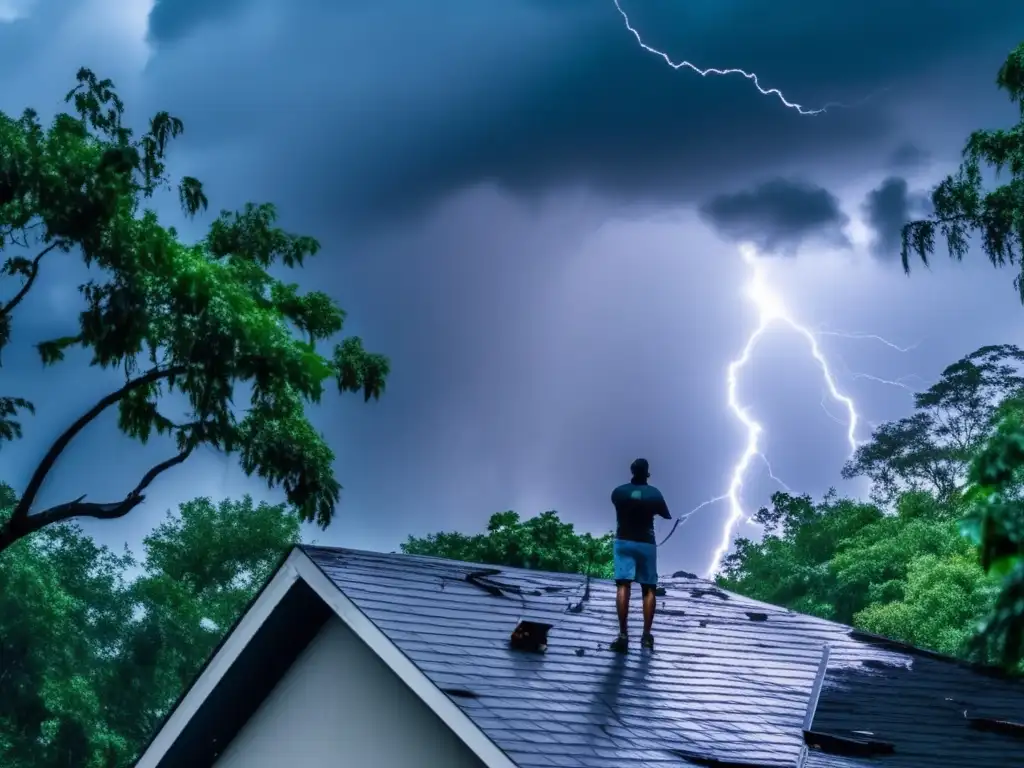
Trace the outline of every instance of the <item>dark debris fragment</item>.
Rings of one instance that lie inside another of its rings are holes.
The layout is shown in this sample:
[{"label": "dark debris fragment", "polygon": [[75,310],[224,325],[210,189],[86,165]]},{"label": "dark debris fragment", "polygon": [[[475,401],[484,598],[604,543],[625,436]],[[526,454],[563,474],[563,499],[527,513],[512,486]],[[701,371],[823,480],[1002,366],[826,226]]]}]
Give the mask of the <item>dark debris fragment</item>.
[{"label": "dark debris fragment", "polygon": [[1017,738],[1024,738],[1024,723],[1007,720],[982,717],[977,717],[965,715],[969,727],[975,730],[984,731]]},{"label": "dark debris fragment", "polygon": [[479,698],[478,694],[467,689],[455,688],[446,688],[441,690],[449,696],[456,698],[475,699]]},{"label": "dark debris fragment", "polygon": [[671,578],[679,578],[696,579],[699,577],[697,575],[686,571],[681,570],[673,573]]},{"label": "dark debris fragment", "polygon": [[851,738],[827,733],[812,731],[804,731],[804,741],[810,747],[829,754],[859,757],[870,757],[895,753],[895,745],[889,742],[877,740]]},{"label": "dark debris fragment", "polygon": [[716,588],[693,588],[690,591],[692,597],[697,598],[702,598],[708,596],[712,596],[726,601],[730,599],[728,594]]},{"label": "dark debris fragment", "polygon": [[763,763],[740,762],[727,760],[722,760],[711,756],[707,756],[674,749],[670,749],[666,752],[676,757],[686,761],[688,765],[700,766],[703,768],[770,768]]}]

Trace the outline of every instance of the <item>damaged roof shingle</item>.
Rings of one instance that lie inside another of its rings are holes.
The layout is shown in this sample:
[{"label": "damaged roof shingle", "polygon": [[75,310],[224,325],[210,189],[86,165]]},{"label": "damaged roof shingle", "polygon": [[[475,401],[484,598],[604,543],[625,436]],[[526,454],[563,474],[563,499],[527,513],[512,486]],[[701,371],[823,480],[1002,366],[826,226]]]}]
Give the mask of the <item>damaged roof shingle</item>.
[{"label": "damaged roof shingle", "polygon": [[[656,618],[657,650],[652,654],[633,648],[627,656],[606,649],[616,632],[614,583],[591,578],[584,611],[566,613],[566,603],[581,603],[587,584],[582,576],[482,566],[433,558],[304,547],[305,552],[358,607],[519,766],[687,768],[692,765],[827,768],[1010,768],[1024,765],[1024,740],[993,729],[981,730],[968,719],[1024,723],[1024,686],[825,621],[747,599],[686,575],[661,583],[673,607]],[[510,632],[523,620],[552,625],[545,656],[522,654],[509,647]],[[870,758],[820,749],[826,744],[870,745]],[[807,710],[823,664],[825,668],[816,707]]]}]

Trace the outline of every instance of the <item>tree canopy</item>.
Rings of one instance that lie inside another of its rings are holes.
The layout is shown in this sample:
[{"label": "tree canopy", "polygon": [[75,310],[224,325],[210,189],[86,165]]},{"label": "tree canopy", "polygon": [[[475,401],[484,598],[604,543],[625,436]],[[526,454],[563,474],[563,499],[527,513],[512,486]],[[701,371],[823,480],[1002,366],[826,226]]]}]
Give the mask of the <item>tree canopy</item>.
[{"label": "tree canopy", "polygon": [[[40,461],[0,531],[0,550],[47,525],[77,517],[108,519],[124,516],[145,500],[145,491],[158,476],[186,461],[200,445],[237,456],[243,471],[281,489],[301,520],[328,525],[342,490],[333,473],[334,453],[306,417],[306,405],[319,402],[329,381],[342,392],[362,392],[365,400],[381,396],[389,368],[387,358],[367,352],[358,336],[335,341],[328,352],[318,349],[341,333],[346,314],[329,296],[274,277],[270,271],[298,268],[320,249],[315,239],[278,229],[274,206],[248,204],[241,212],[221,212],[200,242],[187,245],[146,206],[157,191],[175,186],[184,212],[192,217],[207,207],[206,193],[197,178],[183,177],[175,184],[166,171],[166,151],[185,126],[164,111],[151,118],[148,131],[139,137],[123,124],[124,106],[112,83],[83,68],[66,100],[74,108],[45,126],[30,108],[17,119],[0,113],[0,250],[9,255],[0,267],[0,277],[16,283],[10,299],[0,304],[0,351],[14,339],[16,311],[55,257],[79,259],[92,268],[92,278],[79,287],[85,306],[67,335],[34,342],[44,365],[59,366],[70,348],[86,349],[92,366],[123,371],[124,383],[89,407],[61,433]],[[143,443],[156,435],[167,437],[175,452],[143,475],[120,500],[88,502],[85,495],[47,509],[33,509],[42,484],[69,444],[105,410],[117,407],[119,428],[125,436]],[[22,436],[23,418],[38,406],[23,395],[0,396],[0,446]],[[185,417],[172,419],[161,406],[170,394],[187,404]],[[241,410],[232,406],[234,396],[245,391],[249,406]]]},{"label": "tree canopy", "polygon": [[469,562],[569,573],[589,574],[601,578],[612,578],[612,535],[608,534],[596,537],[589,533],[577,534],[572,524],[561,521],[556,511],[548,511],[524,521],[513,510],[492,514],[485,533],[470,535],[453,532],[431,534],[423,538],[409,537],[401,546],[402,553],[434,556]]},{"label": "tree canopy", "polygon": [[969,656],[969,639],[994,599],[995,583],[981,568],[971,543],[959,533],[960,509],[922,490],[899,495],[894,513],[887,513],[874,504],[839,498],[833,492],[816,504],[810,497],[775,493],[770,506],[759,509],[754,519],[766,528],[761,542],[738,539],[734,552],[725,559],[719,582],[722,586],[760,600],[857,627],[926,648],[953,655]]},{"label": "tree canopy", "polygon": [[864,476],[870,479],[873,500],[882,505],[892,504],[903,491],[928,490],[944,501],[951,501],[966,483],[969,464],[992,432],[1009,398],[1024,389],[1020,367],[1024,360],[1024,351],[1014,345],[1005,344],[982,347],[947,367],[933,386],[914,395],[914,412],[911,416],[883,424],[874,430],[870,440],[859,447],[841,471],[844,478]]},{"label": "tree canopy", "polygon": [[[935,251],[937,234],[945,241],[949,256],[961,261],[976,244],[995,267],[1013,266],[1017,271],[1013,282],[1024,304],[1024,43],[1012,51],[997,74],[996,84],[1018,109],[1019,119],[1011,128],[975,130],[966,141],[959,170],[942,181],[932,193],[933,216],[907,224],[902,233],[902,260],[905,271],[910,272],[912,258],[919,258],[926,264]],[[1024,426],[1019,397],[1003,405],[1001,425],[972,459],[967,495],[972,504],[964,528],[979,545],[983,568],[1003,579],[999,599],[979,639],[987,649],[998,653],[1006,664],[1017,664],[1024,656],[1024,514],[1019,483],[1024,465]],[[1003,183],[988,184],[987,179],[992,176]]]},{"label": "tree canopy", "polygon": [[[141,560],[97,546],[73,524],[54,525],[14,544],[0,561],[0,761],[5,768],[39,768],[43,766],[73,766],[85,768],[128,768],[177,697],[181,694],[280,559],[299,538],[299,520],[283,505],[257,504],[250,497],[216,504],[204,498],[186,503],[146,538]],[[8,514],[18,501],[11,487],[0,484],[0,515]]]}]

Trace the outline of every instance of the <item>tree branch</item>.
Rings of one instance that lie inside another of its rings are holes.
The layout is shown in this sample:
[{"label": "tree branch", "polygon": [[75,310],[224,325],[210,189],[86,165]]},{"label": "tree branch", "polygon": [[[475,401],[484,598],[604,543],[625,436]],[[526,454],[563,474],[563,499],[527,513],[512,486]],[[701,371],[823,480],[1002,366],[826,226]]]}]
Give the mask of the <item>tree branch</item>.
[{"label": "tree branch", "polygon": [[52,243],[39,253],[33,260],[31,270],[25,282],[15,296],[4,306],[0,310],[0,316],[4,316],[10,314],[16,306],[20,303],[31,288],[39,272],[39,266],[42,259],[45,255],[61,245],[63,242],[58,240]]},{"label": "tree branch", "polygon": [[84,502],[85,494],[72,501],[54,506],[34,515],[27,516],[17,523],[12,518],[0,531],[0,552],[18,540],[45,527],[79,517],[89,517],[94,519],[107,520],[117,519],[126,515],[145,501],[144,491],[160,474],[184,462],[191,454],[197,443],[191,442],[185,449],[176,455],[152,467],[143,477],[133,490],[120,501],[108,503],[94,503]]},{"label": "tree branch", "polygon": [[[21,498],[13,511],[6,528],[22,525],[29,516],[29,512],[45,479],[57,460],[70,443],[84,428],[104,411],[134,390],[183,373],[187,370],[183,365],[170,368],[151,370],[146,374],[128,382],[121,388],[104,397],[65,430],[52,445],[35,470]],[[2,534],[0,534],[0,548],[2,548]]]}]

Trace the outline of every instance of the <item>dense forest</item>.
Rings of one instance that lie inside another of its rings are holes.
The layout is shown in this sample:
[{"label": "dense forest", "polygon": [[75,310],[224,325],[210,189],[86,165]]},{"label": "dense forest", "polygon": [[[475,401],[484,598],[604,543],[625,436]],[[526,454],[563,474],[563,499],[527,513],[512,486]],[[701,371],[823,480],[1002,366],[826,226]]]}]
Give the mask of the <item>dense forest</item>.
[{"label": "dense forest", "polygon": [[[81,288],[85,305],[76,334],[34,342],[44,363],[61,372],[66,349],[85,349],[92,365],[124,371],[126,382],[66,427],[23,488],[0,485],[0,764],[5,768],[126,767],[299,532],[301,521],[329,525],[341,490],[333,471],[334,455],[307,419],[304,407],[321,399],[328,383],[371,400],[383,392],[389,362],[350,337],[321,352],[341,332],[345,313],[328,297],[275,279],[270,268],[297,268],[318,250],[316,241],[276,229],[272,206],[253,206],[217,218],[203,241],[189,246],[145,208],[150,196],[169,185],[163,155],[183,125],[165,112],[155,115],[146,134],[136,137],[120,122],[124,106],[109,83],[84,70],[68,99],[74,110],[44,127],[31,109],[16,119],[0,114],[0,226],[6,258],[0,276],[16,286],[0,309],[0,350],[16,337],[15,312],[55,252],[96,266],[99,277]],[[871,500],[777,494],[754,517],[765,530],[761,541],[740,539],[719,577],[728,589],[948,653],[1019,667],[1024,635],[1024,353],[1016,345],[994,345],[977,350],[948,366],[934,386],[917,394],[911,414],[878,427],[841,473],[868,480]],[[954,258],[964,258],[972,241],[998,267],[1021,264],[1024,213],[1024,49],[1021,45],[1002,66],[997,83],[1021,109],[1021,121],[1010,131],[977,131],[966,143],[963,166],[934,190],[932,217],[904,229],[903,267],[932,256],[939,236]],[[244,471],[283,491],[284,504],[197,499],[183,505],[150,534],[137,556],[112,552],[83,535],[76,518],[115,520],[134,512],[154,478],[191,460],[201,444],[237,458]],[[577,532],[553,511],[527,520],[503,511],[479,534],[442,533],[405,542],[402,550],[490,563],[609,575],[611,540]],[[108,408],[117,409],[120,432],[141,443],[159,435],[177,450],[113,502],[71,501],[40,511],[34,504],[42,483],[78,434]],[[36,404],[22,397],[0,396],[0,449],[11,450]],[[185,176],[176,186],[189,216],[207,206],[200,182]],[[160,408],[171,393],[187,405],[184,419],[168,418]],[[982,183],[991,168],[1009,171],[1009,180],[989,190]],[[241,418],[233,405],[235,393],[245,393],[248,407]],[[1024,278],[1015,277],[1024,302]]]}]

